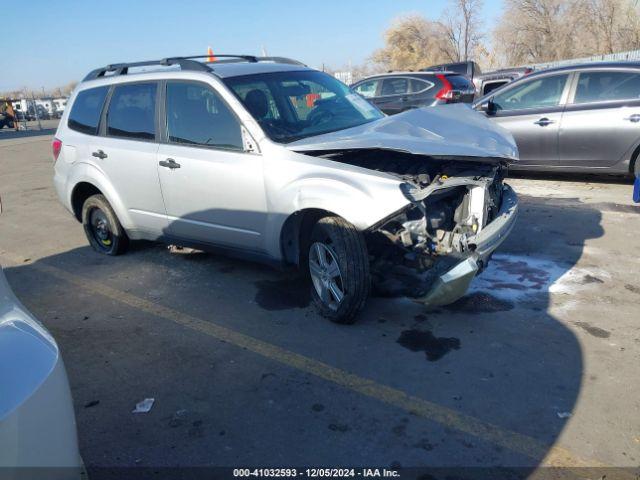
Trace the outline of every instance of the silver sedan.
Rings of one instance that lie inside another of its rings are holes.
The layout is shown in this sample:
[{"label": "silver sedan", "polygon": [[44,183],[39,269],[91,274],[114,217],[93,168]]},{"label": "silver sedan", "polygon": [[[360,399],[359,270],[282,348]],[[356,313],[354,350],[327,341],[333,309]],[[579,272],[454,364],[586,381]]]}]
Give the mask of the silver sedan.
[{"label": "silver sedan", "polygon": [[640,63],[618,62],[562,67],[538,72],[525,76],[478,100],[473,106],[511,132],[516,140],[520,154],[520,161],[511,169],[575,172],[629,174],[640,171],[640,164],[637,160],[640,152]]}]

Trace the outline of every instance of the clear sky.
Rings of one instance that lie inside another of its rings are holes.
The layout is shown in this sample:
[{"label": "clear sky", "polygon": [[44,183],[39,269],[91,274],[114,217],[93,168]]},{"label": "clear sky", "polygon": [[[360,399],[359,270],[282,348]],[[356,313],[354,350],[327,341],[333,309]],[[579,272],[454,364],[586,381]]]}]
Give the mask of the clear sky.
[{"label": "clear sky", "polygon": [[[272,55],[293,57],[316,68],[324,64],[333,67],[362,62],[383,44],[382,34],[396,16],[409,13],[419,13],[434,20],[440,17],[448,0],[233,0],[229,1],[203,0],[144,0],[46,0],[6,1],[2,4],[4,46],[0,49],[0,91],[26,87],[34,89],[56,87],[81,78],[93,68],[111,63],[153,59],[169,56],[205,54],[210,44],[216,53],[260,54],[262,46]],[[488,24],[500,14],[502,0],[485,0],[484,15]]]}]

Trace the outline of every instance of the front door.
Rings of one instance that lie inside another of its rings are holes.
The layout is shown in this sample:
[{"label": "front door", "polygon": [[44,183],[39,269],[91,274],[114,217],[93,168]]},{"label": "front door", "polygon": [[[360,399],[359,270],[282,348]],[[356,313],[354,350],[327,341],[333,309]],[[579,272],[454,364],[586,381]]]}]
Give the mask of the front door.
[{"label": "front door", "polygon": [[567,105],[562,121],[559,142],[561,159],[564,166],[597,167],[606,167],[618,163],[631,148],[635,146],[640,138],[640,74],[636,71],[609,70],[586,71],[579,74],[574,96]]},{"label": "front door", "polygon": [[165,142],[160,146],[157,157],[157,167],[169,221],[168,234],[173,237],[181,238],[192,242],[225,246],[258,251],[263,249],[263,238],[267,210],[263,176],[263,159],[261,155],[245,151],[240,122],[212,87],[203,83],[182,81],[167,81],[166,86],[166,116],[165,120],[166,136]]},{"label": "front door", "polygon": [[568,93],[568,74],[558,74],[531,78],[503,91],[497,93],[492,99],[496,110],[493,119],[512,133],[516,141],[520,154],[520,165],[552,165],[557,164],[559,158],[558,145],[558,139],[565,100]]}]

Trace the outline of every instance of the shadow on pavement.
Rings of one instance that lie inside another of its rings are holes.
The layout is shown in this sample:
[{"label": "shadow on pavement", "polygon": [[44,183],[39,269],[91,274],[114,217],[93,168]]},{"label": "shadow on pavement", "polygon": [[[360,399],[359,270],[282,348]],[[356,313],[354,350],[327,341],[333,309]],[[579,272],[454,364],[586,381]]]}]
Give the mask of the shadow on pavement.
[{"label": "shadow on pavement", "polygon": [[56,128],[46,128],[41,130],[36,129],[30,130],[21,130],[17,131],[13,130],[0,130],[0,141],[8,139],[25,138],[37,136],[50,135],[54,135],[56,131]]},{"label": "shadow on pavement", "polygon": [[564,181],[571,182],[599,183],[610,184],[633,184],[634,179],[632,175],[611,174],[601,173],[575,173],[553,172],[516,171],[512,170],[508,172],[510,178],[527,179]]},{"label": "shadow on pavement", "polygon": [[[600,212],[576,200],[569,208],[550,200],[524,196],[516,228],[467,296],[449,307],[429,310],[403,299],[371,299],[355,326],[337,326],[317,316],[302,292],[309,289],[286,272],[206,253],[174,254],[152,243],[139,243],[124,257],[102,257],[86,247],[51,256],[35,264],[6,269],[13,288],[25,304],[47,313],[43,319],[62,347],[75,399],[83,459],[88,467],[130,465],[139,457],[143,466],[206,465],[386,465],[395,460],[405,467],[518,465],[535,469],[558,439],[580,393],[583,371],[581,346],[573,333],[550,312],[554,292],[554,310],[571,307],[576,292],[605,282],[594,271],[584,272],[576,267],[586,241],[603,235]],[[535,440],[548,450],[529,452],[526,445],[499,446],[487,436],[466,434],[455,424],[402,411],[294,371],[283,373],[270,364],[251,372],[253,356],[242,367],[242,350],[215,342],[203,343],[202,336],[176,325],[169,325],[124,306],[42,279],[36,265],[41,262],[241,332],[428,401],[458,414]],[[152,393],[161,400],[154,415],[130,420],[130,403]],[[95,398],[101,401],[95,408],[82,407]],[[184,422],[174,414],[179,410],[189,412]],[[273,409],[266,399],[275,399],[279,408]]]}]

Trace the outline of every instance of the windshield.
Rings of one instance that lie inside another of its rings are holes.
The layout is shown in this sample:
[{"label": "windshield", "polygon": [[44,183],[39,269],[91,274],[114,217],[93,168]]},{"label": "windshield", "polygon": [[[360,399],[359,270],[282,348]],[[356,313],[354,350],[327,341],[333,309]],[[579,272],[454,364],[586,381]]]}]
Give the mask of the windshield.
[{"label": "windshield", "polygon": [[318,71],[291,71],[233,77],[224,80],[271,139],[280,143],[287,143],[304,138],[357,126],[384,117],[383,113],[334,77]]}]

